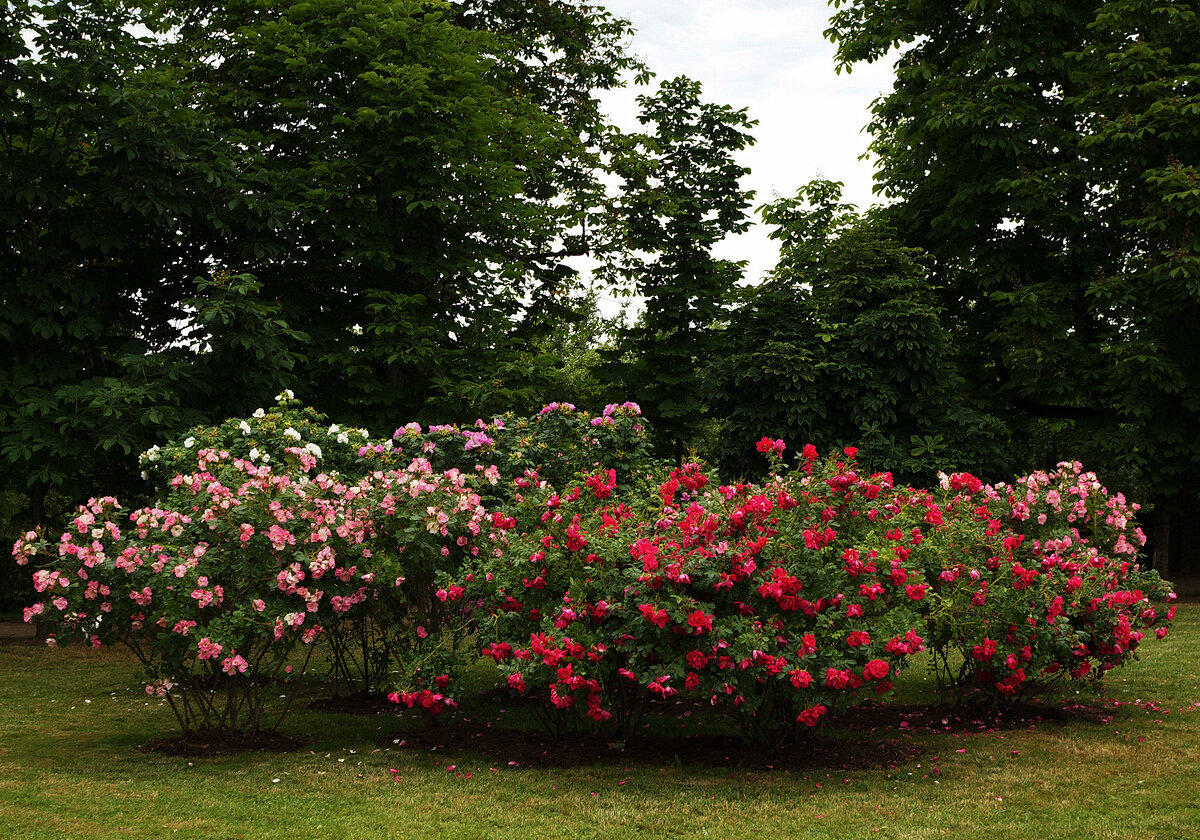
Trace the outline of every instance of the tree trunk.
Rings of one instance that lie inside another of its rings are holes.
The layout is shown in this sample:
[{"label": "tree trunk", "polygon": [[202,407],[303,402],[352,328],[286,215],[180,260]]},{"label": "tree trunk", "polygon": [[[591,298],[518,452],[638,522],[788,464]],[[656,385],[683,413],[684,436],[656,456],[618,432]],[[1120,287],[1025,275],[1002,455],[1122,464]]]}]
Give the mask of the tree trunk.
[{"label": "tree trunk", "polygon": [[1165,579],[1175,581],[1182,579],[1200,579],[1200,502],[1200,498],[1187,490],[1163,496],[1155,501],[1153,524],[1151,529],[1152,559],[1153,568]]}]

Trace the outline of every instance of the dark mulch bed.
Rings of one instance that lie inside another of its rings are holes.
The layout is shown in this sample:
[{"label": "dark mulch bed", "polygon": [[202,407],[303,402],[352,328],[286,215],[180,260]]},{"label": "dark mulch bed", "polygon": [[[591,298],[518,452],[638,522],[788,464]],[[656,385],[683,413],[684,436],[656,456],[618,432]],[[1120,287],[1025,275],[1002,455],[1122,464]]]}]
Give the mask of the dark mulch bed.
[{"label": "dark mulch bed", "polygon": [[249,752],[287,753],[307,745],[309,740],[276,733],[260,733],[236,738],[201,734],[173,736],[150,741],[140,747],[141,751],[189,758],[239,754]]},{"label": "dark mulch bed", "polygon": [[396,714],[400,707],[378,694],[368,694],[358,693],[351,695],[342,695],[314,700],[305,706],[308,710],[346,714],[363,715]]},{"label": "dark mulch bed", "polygon": [[1088,706],[1035,706],[1001,709],[905,704],[866,704],[832,713],[823,734],[794,745],[776,748],[748,747],[735,736],[705,733],[685,734],[640,733],[626,743],[612,743],[602,738],[588,735],[553,738],[539,731],[520,730],[462,717],[440,721],[426,728],[394,734],[378,742],[379,747],[417,751],[450,757],[463,752],[477,753],[500,767],[567,768],[595,765],[650,766],[673,764],[765,771],[848,771],[895,767],[921,759],[926,750],[912,740],[917,733],[969,735],[1000,731],[1030,730],[1043,725],[1062,725],[1076,721],[1104,722],[1110,718],[1104,711]]},{"label": "dark mulch bed", "polygon": [[[503,714],[493,722],[459,714],[440,718],[423,727],[419,724],[426,719],[414,712],[400,713],[395,705],[376,695],[357,695],[314,700],[307,708],[325,712],[371,715],[397,714],[420,727],[387,736],[378,743],[379,748],[420,752],[449,759],[465,752],[479,755],[499,767],[570,768],[598,765],[657,766],[669,764],[762,771],[852,771],[895,767],[919,760],[925,751],[912,736],[932,733],[965,736],[1001,731],[1032,730],[1044,725],[1061,725],[1081,721],[1104,723],[1111,719],[1110,710],[1084,705],[1041,705],[999,709],[940,705],[869,703],[832,712],[820,734],[796,744],[777,748],[748,747],[735,735],[704,732],[670,734],[643,730],[623,744],[587,734],[554,738],[539,730],[509,728],[503,724]],[[200,735],[160,738],[142,746],[141,750],[186,757],[202,757],[256,751],[283,753],[308,745],[309,741],[273,732],[232,740]],[[675,717],[681,730],[702,719],[703,706],[690,702],[653,703],[663,722]],[[508,696],[509,705],[522,705],[526,699]]]},{"label": "dark mulch bed", "polygon": [[407,732],[382,740],[379,746],[450,756],[467,751],[479,754],[498,766],[560,769],[598,765],[655,766],[666,764],[773,771],[788,770],[857,770],[897,766],[919,758],[924,750],[901,739],[852,740],[824,737],[811,738],[800,745],[778,748],[748,748],[736,736],[707,734],[679,735],[640,734],[624,744],[615,744],[595,736],[550,737],[540,732],[508,729],[462,719],[416,732]]},{"label": "dark mulch bed", "polygon": [[1063,725],[1081,720],[1095,723],[1106,722],[1112,715],[1091,706],[1065,705],[1056,706],[1039,704],[998,708],[982,706],[965,706],[879,703],[859,706],[836,711],[830,715],[829,725],[850,733],[865,733],[887,732],[896,733],[929,732],[948,734],[979,734],[996,731],[1033,730],[1044,724]]}]

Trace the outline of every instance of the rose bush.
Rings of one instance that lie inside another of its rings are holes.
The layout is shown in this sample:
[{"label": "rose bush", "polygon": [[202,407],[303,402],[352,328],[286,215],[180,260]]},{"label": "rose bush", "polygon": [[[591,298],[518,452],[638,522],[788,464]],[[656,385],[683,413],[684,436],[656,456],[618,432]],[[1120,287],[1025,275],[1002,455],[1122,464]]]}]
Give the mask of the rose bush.
[{"label": "rose bush", "polygon": [[[435,473],[428,462],[417,458],[404,470],[378,470],[353,481],[318,470],[326,450],[307,442],[285,394],[279,409],[211,430],[199,430],[151,455],[179,469],[192,457],[192,468],[168,479],[165,500],[129,514],[112,498],[93,500],[74,518],[74,528],[54,544],[32,531],[13,547],[18,563],[40,565],[33,578],[42,600],[26,610],[26,620],[52,620],[67,634],[81,633],[93,644],[118,642],[129,646],[144,664],[150,681],[146,691],[166,697],[184,732],[245,733],[265,728],[263,713],[267,688],[285,677],[296,660],[296,648],[326,640],[335,691],[399,691],[445,707],[467,621],[455,601],[462,591],[440,589],[438,581],[478,549],[491,530],[477,494],[458,471]],[[202,440],[221,441],[223,435],[251,445],[241,455],[200,445]],[[486,469],[482,480],[496,481],[495,469]],[[269,443],[284,447],[270,457]]]},{"label": "rose bush", "polygon": [[579,478],[582,470],[593,469],[601,462],[616,471],[624,485],[656,464],[650,452],[647,426],[636,403],[608,404],[599,415],[593,415],[568,403],[551,403],[531,418],[510,415],[487,422],[478,419],[472,426],[436,425],[425,428],[414,422],[397,429],[390,440],[365,442],[357,454],[369,464],[394,466],[414,457],[426,458],[439,471],[455,469],[468,476],[481,472],[488,465],[499,469],[501,483],[475,483],[487,502],[502,506],[510,502],[514,479],[535,471],[541,479],[559,487]]},{"label": "rose bush", "polygon": [[[547,724],[554,729],[594,726],[628,738],[646,699],[676,695],[699,698],[732,715],[748,740],[765,743],[790,740],[817,724],[830,707],[887,692],[907,657],[923,648],[916,605],[927,593],[922,571],[901,557],[925,511],[909,504],[909,493],[897,493],[888,476],[859,476],[846,453],[820,461],[809,447],[801,469],[787,475],[773,474],[766,483],[715,487],[701,468],[690,464],[666,474],[654,499],[624,494],[613,470],[602,470],[561,491],[545,483],[529,487],[511,521],[503,557],[486,558],[474,568],[471,586],[484,600],[489,618],[479,620],[482,652],[497,662],[509,686],[544,698]],[[764,450],[776,459],[783,443],[770,441]]]},{"label": "rose bush", "polygon": [[1175,612],[1170,584],[1138,563],[1138,551],[1146,539],[1133,520],[1138,506],[1128,504],[1121,494],[1112,494],[1078,463],[1064,462],[1055,471],[1037,471],[1013,483],[988,486],[968,474],[944,476],[939,490],[919,496],[937,521],[921,554],[927,576],[935,585],[924,609],[936,666],[941,682],[961,699],[978,695],[991,700],[1026,700],[1044,693],[1061,680],[1094,681],[1133,658],[1141,641],[1150,633],[1162,639]]},{"label": "rose bush", "polygon": [[[258,466],[272,466],[277,473],[288,470],[288,449],[302,449],[315,460],[322,472],[353,482],[371,470],[370,465],[362,463],[359,453],[365,444],[374,442],[368,430],[345,428],[297,400],[290,390],[277,396],[275,405],[266,409],[260,408],[249,417],[228,419],[217,425],[195,427],[163,446],[155,446],[138,456],[144,478],[151,481],[158,492],[166,492],[175,476],[191,472],[196,466],[196,450],[203,449],[225,451]],[[232,461],[206,465],[220,479],[238,480]],[[384,441],[379,444],[381,450],[391,448],[391,442]],[[398,459],[392,466],[402,465]]]},{"label": "rose bush", "polygon": [[784,442],[764,437],[757,446],[772,466],[763,483],[723,485],[698,464],[669,469],[653,462],[637,405],[610,405],[597,417],[554,403],[532,418],[503,418],[465,428],[404,426],[386,441],[332,424],[285,392],[273,408],[190,433],[142,457],[163,497],[153,505],[127,512],[112,497],[91,500],[56,541],[30,531],[13,548],[19,564],[32,564],[39,600],[25,617],[55,622],[59,635],[128,645],[147,667],[147,692],[166,698],[185,732],[246,733],[278,724],[265,718],[268,692],[319,647],[327,653],[333,693],[390,693],[394,702],[435,715],[455,706],[459,675],[481,649],[515,691],[538,698],[544,725],[555,732],[592,727],[626,739],[650,700],[678,696],[700,699],[733,719],[748,741],[767,744],[795,740],[821,723],[830,708],[887,693],[911,655],[929,647],[939,679],[960,700],[1027,701],[1063,680],[1093,681],[1132,658],[1147,635],[1164,636],[1174,613],[1170,585],[1138,564],[1137,508],[1073,462],[992,487],[967,474],[947,476],[931,491],[895,485],[890,474],[860,475],[852,447],[822,459],[807,445],[790,473],[783,469]]},{"label": "rose bush", "polygon": [[148,693],[166,698],[184,733],[251,733],[274,726],[263,717],[269,687],[287,678],[297,646],[311,647],[338,612],[362,601],[372,580],[353,565],[368,527],[345,494],[294,480],[237,458],[244,480],[236,484],[218,481],[204,466],[230,460],[228,454],[202,448],[198,470],[178,476],[169,502],[128,512],[113,498],[94,499],[78,511],[73,528],[54,543],[29,533],[14,548],[19,563],[42,562],[33,579],[42,599],[26,610],[26,621],[37,615],[57,623],[60,635],[82,634],[92,645],[120,643],[130,648],[146,668]]}]

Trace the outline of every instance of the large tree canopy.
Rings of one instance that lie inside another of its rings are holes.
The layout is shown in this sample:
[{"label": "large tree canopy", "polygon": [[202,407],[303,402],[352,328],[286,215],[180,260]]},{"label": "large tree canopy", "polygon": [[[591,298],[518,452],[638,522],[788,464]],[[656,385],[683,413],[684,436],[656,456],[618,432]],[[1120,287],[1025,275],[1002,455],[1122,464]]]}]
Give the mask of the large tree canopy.
[{"label": "large tree canopy", "polygon": [[706,377],[714,410],[727,421],[717,451],[722,467],[732,476],[761,472],[766,465],[753,446],[761,437],[782,438],[790,445],[815,444],[822,453],[854,445],[863,469],[896,472],[901,479],[930,486],[939,470],[968,470],[996,478],[1006,477],[1005,431],[1001,423],[974,408],[965,398],[951,339],[943,324],[937,291],[929,282],[920,249],[902,247],[877,211],[863,215],[840,203],[841,184],[817,180],[791,198],[775,200],[762,208],[763,221],[773,225],[782,249],[778,265],[764,284],[743,291],[743,304],[730,316],[722,337],[722,352],[712,363]]},{"label": "large tree canopy", "polygon": [[[600,128],[592,88],[616,84],[616,73],[629,63],[618,50],[624,27],[591,6],[559,2],[530,7],[501,4],[451,4],[397,0],[240,2],[185,5],[177,48],[201,94],[201,108],[224,124],[253,165],[264,202],[283,214],[252,271],[283,304],[283,318],[311,338],[306,390],[328,408],[343,408],[362,421],[389,422],[396,417],[494,410],[530,402],[541,361],[527,352],[529,334],[548,301],[570,278],[562,257],[583,249],[584,224],[599,203],[598,158],[588,143]],[[495,383],[496,394],[481,393],[477,383]]]},{"label": "large tree canopy", "polygon": [[594,94],[637,63],[623,53],[627,25],[590,3],[568,0],[527,3],[421,0],[236,0],[232,2],[18,1],[0,8],[0,257],[0,348],[11,361],[0,372],[0,434],[5,486],[87,483],[97,447],[122,453],[147,445],[161,429],[252,410],[288,385],[348,420],[372,425],[529,406],[553,358],[531,338],[557,313],[557,297],[574,278],[564,259],[587,248],[587,230],[603,207],[599,148],[603,125]]},{"label": "large tree canopy", "polygon": [[207,116],[191,108],[177,74],[155,62],[147,41],[130,33],[138,18],[120,3],[13,3],[0,9],[0,357],[0,452],[7,486],[33,484],[35,519],[46,487],[60,484],[78,493],[99,470],[118,469],[153,432],[178,418],[175,386],[184,373],[181,356],[165,352],[177,340],[183,300],[193,296],[192,276],[203,271],[204,246],[221,230],[238,225],[233,151]]},{"label": "large tree canopy", "polygon": [[979,392],[1015,418],[1050,418],[1072,455],[1091,450],[1115,469],[1144,473],[1159,494],[1178,491],[1200,465],[1200,349],[1188,338],[1200,324],[1200,267],[1196,253],[1200,204],[1200,25],[1194,3],[1177,0],[981,0],[958,4],[836,0],[830,31],[844,67],[899,52],[895,89],[875,102],[870,128],[879,162],[877,189],[897,201],[887,211],[905,240],[930,252],[936,279],[950,290],[951,312],[963,335],[963,350],[975,356],[966,373]]},{"label": "large tree canopy", "polygon": [[660,439],[678,460],[699,429],[705,407],[698,366],[719,349],[720,339],[714,328],[725,315],[732,290],[741,278],[744,263],[716,258],[711,250],[729,234],[744,231],[750,226],[746,211],[754,193],[740,188],[740,179],[749,171],[737,162],[735,154],[755,141],[748,131],[756,124],[744,110],[701,100],[701,84],[682,76],[663,83],[656,94],[639,96],[640,120],[649,130],[617,139],[613,170],[625,182],[610,223],[617,242],[616,259],[605,268],[610,278],[627,284],[645,298],[645,309],[636,325],[626,331],[619,375],[653,421]]}]

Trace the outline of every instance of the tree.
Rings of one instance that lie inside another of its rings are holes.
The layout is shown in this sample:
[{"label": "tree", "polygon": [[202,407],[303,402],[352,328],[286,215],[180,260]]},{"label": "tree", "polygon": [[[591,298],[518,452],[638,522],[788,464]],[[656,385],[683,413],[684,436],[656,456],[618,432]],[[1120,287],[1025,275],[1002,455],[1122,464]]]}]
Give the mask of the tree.
[{"label": "tree", "polygon": [[625,183],[613,214],[619,251],[606,270],[610,279],[627,282],[645,299],[645,308],[638,322],[627,331],[620,350],[625,356],[618,373],[678,460],[683,458],[685,442],[697,433],[704,409],[698,366],[716,349],[718,341],[714,328],[725,315],[728,295],[741,277],[744,263],[714,258],[712,248],[728,235],[748,229],[746,209],[754,193],[741,190],[739,180],[748,170],[735,162],[734,154],[754,142],[747,130],[756,124],[744,111],[700,101],[700,83],[682,77],[663,83],[657,94],[639,96],[641,123],[652,126],[652,132],[618,138],[613,168]]},{"label": "tree", "polygon": [[65,486],[72,495],[131,472],[134,453],[172,429],[252,411],[286,386],[348,421],[387,427],[422,414],[442,417],[533,406],[554,362],[530,341],[560,314],[554,298],[574,281],[564,257],[584,246],[585,221],[598,210],[598,157],[589,140],[601,130],[593,87],[614,84],[623,67],[635,65],[621,50],[626,24],[589,5],[572,2],[452,4],[411,0],[192,3],[62,0],[8,3],[0,12],[0,140],[3,150],[0,202],[0,347],[9,361],[0,372],[0,456],[6,465],[4,487],[33,484],[35,510],[48,486]]},{"label": "tree", "polygon": [[1157,502],[1159,518],[1196,503],[1189,478],[1200,465],[1200,355],[1187,337],[1200,323],[1200,277],[1195,220],[1200,209],[1200,85],[1200,24],[1195,3],[1154,0],[1043,2],[983,0],[957,5],[837,0],[828,35],[837,42],[840,66],[881,59],[893,47],[901,48],[895,89],[874,105],[873,150],[881,157],[876,187],[897,201],[888,212],[905,241],[928,250],[970,363],[963,369],[973,387],[1023,433],[1050,425],[1060,455],[1094,452],[1107,472],[1142,477]]},{"label": "tree", "polygon": [[[304,390],[325,409],[369,426],[396,422],[397,418],[449,419],[470,410],[485,412],[531,407],[550,370],[550,360],[529,352],[531,334],[557,311],[546,301],[574,280],[563,259],[582,248],[582,227],[598,192],[597,161],[586,140],[598,127],[591,85],[613,84],[624,62],[614,40],[624,26],[590,7],[555,2],[530,11],[503,4],[447,4],[409,0],[357,0],[353,2],[241,2],[180,4],[177,51],[205,94],[200,105],[226,126],[256,173],[252,191],[280,215],[258,258],[246,267],[282,305],[284,321],[309,336],[314,349],[304,370]],[[538,20],[578,23],[571,48],[558,55],[557,29],[537,30]]]},{"label": "tree", "polygon": [[780,261],[764,284],[744,290],[742,305],[729,317],[721,353],[706,376],[714,412],[725,420],[717,457],[728,475],[760,474],[766,466],[754,445],[761,437],[780,438],[796,448],[812,442],[823,454],[853,444],[864,470],[894,472],[900,480],[930,486],[939,470],[967,470],[1004,478],[1004,429],[999,422],[972,407],[965,399],[951,339],[942,324],[936,289],[930,285],[920,250],[902,246],[877,211],[861,215],[840,202],[841,184],[818,180],[800,189],[794,198],[778,199],[760,208],[764,221],[777,227],[771,236],[781,242]]},{"label": "tree", "polygon": [[230,147],[203,115],[188,107],[186,92],[173,72],[154,63],[153,42],[130,31],[140,18],[124,3],[13,2],[0,9],[0,153],[0,357],[0,457],[3,487],[29,492],[31,521],[43,522],[45,493],[56,485],[77,496],[93,481],[119,482],[137,468],[130,456],[166,427],[187,422],[177,391],[191,361],[181,352],[167,352],[179,338],[176,324],[187,317],[180,302],[193,296],[192,276],[206,272],[196,248],[236,222],[225,187],[235,172]]},{"label": "tree", "polygon": [[559,359],[546,392],[547,401],[564,402],[588,407],[595,412],[607,404],[618,404],[627,401],[628,395],[620,385],[602,376],[605,363],[605,353],[614,350],[626,324],[624,310],[613,316],[606,316],[601,307],[601,287],[594,283],[562,302],[569,312],[535,341],[538,351]]}]

